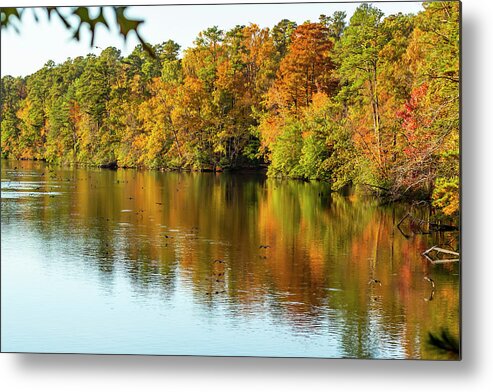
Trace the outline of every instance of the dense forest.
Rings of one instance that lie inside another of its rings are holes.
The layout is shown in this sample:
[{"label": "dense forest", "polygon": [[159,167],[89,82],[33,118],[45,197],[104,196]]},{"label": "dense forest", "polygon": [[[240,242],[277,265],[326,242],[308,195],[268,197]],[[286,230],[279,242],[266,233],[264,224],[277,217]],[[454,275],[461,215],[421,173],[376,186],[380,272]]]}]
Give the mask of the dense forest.
[{"label": "dense forest", "polygon": [[326,181],[335,191],[348,184],[368,186],[394,199],[410,196],[429,199],[447,215],[457,215],[459,207],[459,56],[459,2],[430,2],[416,15],[384,15],[377,7],[367,4],[360,5],[347,23],[345,12],[335,12],[332,16],[321,15],[318,22],[306,22],[300,25],[285,19],[270,29],[251,24],[224,31],[214,26],[198,34],[193,46],[181,52],[178,44],[171,40],[153,46],[154,57],[141,44],[126,58],[114,47],[104,49],[99,56],[92,54],[56,64],[51,61],[27,78],[4,76],[1,82],[1,153],[3,158],[45,160],[49,163],[163,169],[216,170],[243,168],[268,168],[268,175]]}]

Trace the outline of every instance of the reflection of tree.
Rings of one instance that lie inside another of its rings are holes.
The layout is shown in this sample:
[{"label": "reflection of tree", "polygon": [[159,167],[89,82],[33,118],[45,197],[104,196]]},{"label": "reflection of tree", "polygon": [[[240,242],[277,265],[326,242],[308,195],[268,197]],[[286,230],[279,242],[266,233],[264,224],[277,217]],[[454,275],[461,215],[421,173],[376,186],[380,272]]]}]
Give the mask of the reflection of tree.
[{"label": "reflection of tree", "polygon": [[[367,357],[399,355],[410,357],[441,358],[426,345],[427,333],[446,325],[454,336],[459,334],[458,287],[457,267],[452,264],[429,267],[419,254],[442,235],[405,238],[394,228],[407,206],[378,206],[374,201],[352,195],[329,194],[324,184],[269,180],[257,175],[242,175],[95,170],[59,170],[54,178],[48,178],[48,187],[58,186],[62,194],[53,198],[46,196],[38,200],[38,208],[25,208],[23,217],[44,239],[65,242],[71,254],[82,254],[90,266],[98,270],[105,279],[110,279],[116,269],[123,269],[139,293],[158,289],[169,298],[180,279],[193,294],[196,301],[213,310],[217,301],[225,302],[233,315],[245,316],[267,311],[276,320],[308,335],[327,331],[339,337],[344,356]],[[434,299],[428,302],[430,286],[422,277],[432,275],[436,285]],[[44,171],[44,167],[32,162],[22,162],[23,167]],[[369,279],[378,279],[382,285],[368,285]]]}]

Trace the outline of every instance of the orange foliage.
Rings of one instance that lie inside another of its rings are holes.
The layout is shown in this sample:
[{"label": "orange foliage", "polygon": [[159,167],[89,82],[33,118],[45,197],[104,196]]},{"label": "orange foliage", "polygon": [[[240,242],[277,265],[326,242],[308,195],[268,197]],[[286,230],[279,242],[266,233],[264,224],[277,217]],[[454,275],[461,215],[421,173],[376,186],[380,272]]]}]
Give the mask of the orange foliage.
[{"label": "orange foliage", "polygon": [[281,62],[276,82],[269,94],[269,103],[273,106],[291,108],[295,110],[307,106],[311,102],[313,94],[317,92],[324,92],[331,96],[335,87],[332,72],[334,66],[330,56],[334,44],[328,35],[328,29],[319,23],[306,23],[301,25],[294,31],[288,53]]}]

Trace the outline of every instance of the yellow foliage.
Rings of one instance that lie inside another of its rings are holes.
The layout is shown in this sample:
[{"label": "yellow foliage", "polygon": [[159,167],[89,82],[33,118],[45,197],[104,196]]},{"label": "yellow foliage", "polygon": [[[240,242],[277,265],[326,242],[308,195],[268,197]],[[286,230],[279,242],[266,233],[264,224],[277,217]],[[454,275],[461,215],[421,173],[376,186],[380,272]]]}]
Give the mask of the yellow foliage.
[{"label": "yellow foliage", "polygon": [[450,216],[455,215],[459,213],[460,206],[459,183],[459,177],[454,178],[449,180],[441,178],[436,181],[435,189],[432,196],[433,200],[433,205],[441,209],[443,213]]}]

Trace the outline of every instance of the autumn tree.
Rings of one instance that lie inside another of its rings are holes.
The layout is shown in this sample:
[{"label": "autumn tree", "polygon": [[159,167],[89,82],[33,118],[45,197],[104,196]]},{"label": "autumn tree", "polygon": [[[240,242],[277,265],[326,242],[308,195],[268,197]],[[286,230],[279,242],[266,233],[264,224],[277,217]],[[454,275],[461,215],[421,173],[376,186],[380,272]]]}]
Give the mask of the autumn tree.
[{"label": "autumn tree", "polygon": [[18,114],[20,122],[20,132],[18,136],[19,158],[26,159],[43,159],[46,147],[46,139],[48,130],[47,115],[47,111],[49,99],[49,93],[54,75],[55,63],[49,60],[42,69],[26,78],[27,94],[26,99],[22,101]]},{"label": "autumn tree", "polygon": [[[262,116],[259,126],[259,130],[262,143],[261,149],[267,160],[271,162],[269,173],[276,175],[296,177],[321,177],[305,170],[300,163],[303,146],[306,141],[303,135],[307,136],[302,119],[304,109],[309,107],[315,94],[333,95],[336,87],[332,73],[333,69],[332,53],[333,43],[328,34],[328,29],[319,23],[307,23],[300,26],[293,32],[288,52],[282,60],[274,83],[267,93],[267,107],[269,111]],[[323,160],[319,157],[313,161]]]},{"label": "autumn tree", "polygon": [[141,122],[144,136],[143,152],[140,158],[140,164],[147,167],[156,168],[180,168],[183,164],[182,142],[178,138],[178,132],[172,120],[172,115],[176,102],[176,95],[180,88],[182,81],[182,74],[181,61],[178,57],[180,46],[170,39],[155,49],[161,64],[160,76],[152,78],[147,87],[150,96],[141,102],[138,108],[138,118]]},{"label": "autumn tree", "polygon": [[73,60],[70,59],[52,69],[53,77],[53,82],[49,89],[46,107],[47,124],[46,149],[44,157],[47,161],[54,163],[68,163],[72,164],[77,162],[77,126],[78,118],[74,117],[74,111],[77,106],[76,102],[74,82],[79,78],[84,69],[85,63],[85,59],[80,56]]},{"label": "autumn tree", "polygon": [[26,98],[27,93],[25,80],[19,77],[15,78],[11,76],[6,76],[1,80],[0,89],[1,131],[1,152],[3,158],[18,158],[20,154],[18,142],[21,132],[21,121],[18,115],[21,106]]},{"label": "autumn tree", "polygon": [[121,58],[119,50],[110,47],[104,50],[99,57],[89,55],[82,73],[75,83],[75,95],[81,114],[81,119],[78,136],[79,140],[78,161],[91,164],[106,165],[115,162],[115,129],[108,124],[109,113],[108,106],[111,91]]},{"label": "autumn tree", "polygon": [[225,41],[225,57],[218,69],[217,89],[216,98],[221,112],[220,139],[224,155],[223,166],[235,166],[247,164],[248,159],[254,157],[259,144],[254,132],[258,124],[258,120],[255,114],[261,111],[263,97],[274,80],[277,67],[274,44],[268,30],[252,24],[248,26],[242,26],[227,33]]},{"label": "autumn tree", "polygon": [[331,55],[333,44],[329,37],[327,28],[318,23],[307,23],[297,27],[292,36],[292,42],[286,55],[281,62],[276,82],[269,93],[272,105],[296,111],[310,103],[312,95],[317,92],[324,92],[330,95],[334,93],[333,72],[334,67]]},{"label": "autumn tree", "polygon": [[460,70],[459,66],[460,54],[459,40],[460,36],[460,2],[432,2],[424,4],[424,11],[417,15],[415,28],[407,50],[408,64],[415,77],[410,100],[406,102],[400,114],[404,121],[404,127],[411,151],[415,151],[419,156],[420,163],[412,165],[403,163],[402,171],[414,172],[415,183],[426,186],[428,193],[433,193],[434,204],[451,216],[459,212],[459,153],[460,99],[459,92]]},{"label": "autumn tree", "polygon": [[348,108],[349,115],[353,118],[353,130],[356,135],[362,149],[367,151],[369,160],[375,164],[375,173],[381,173],[385,176],[386,167],[383,148],[384,140],[381,121],[381,108],[379,96],[380,88],[378,80],[380,52],[385,44],[386,38],[382,28],[383,12],[370,4],[362,4],[355,11],[336,48],[337,52],[338,74],[342,88],[339,94],[339,98]]},{"label": "autumn tree", "polygon": [[217,137],[217,127],[221,113],[218,105],[216,84],[218,67],[224,56],[224,49],[222,45],[225,33],[216,26],[199,33],[194,46],[186,50],[183,60],[183,82],[176,95],[176,104],[171,115],[174,126],[176,130],[177,140],[183,140],[182,157],[184,166],[196,169],[215,169],[219,164],[222,152]]}]

